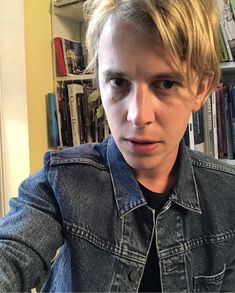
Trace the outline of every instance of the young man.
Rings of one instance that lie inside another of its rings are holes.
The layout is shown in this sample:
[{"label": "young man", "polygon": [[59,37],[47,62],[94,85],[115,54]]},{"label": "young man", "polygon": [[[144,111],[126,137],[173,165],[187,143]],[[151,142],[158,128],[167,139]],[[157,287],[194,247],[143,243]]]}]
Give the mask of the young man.
[{"label": "young man", "polygon": [[[203,154],[191,151],[181,142],[191,112],[198,111],[206,98],[216,86],[219,80],[218,20],[213,0],[119,0],[87,0],[86,9],[89,24],[87,34],[87,43],[93,67],[96,73],[102,100],[112,135],[101,144],[85,145],[46,154],[44,168],[23,182],[19,190],[19,197],[11,201],[11,211],[0,223],[0,291],[24,291],[44,285],[42,291],[65,292],[77,291],[82,292],[204,292],[235,291],[235,170]],[[51,261],[59,247],[59,254],[51,266]]]}]

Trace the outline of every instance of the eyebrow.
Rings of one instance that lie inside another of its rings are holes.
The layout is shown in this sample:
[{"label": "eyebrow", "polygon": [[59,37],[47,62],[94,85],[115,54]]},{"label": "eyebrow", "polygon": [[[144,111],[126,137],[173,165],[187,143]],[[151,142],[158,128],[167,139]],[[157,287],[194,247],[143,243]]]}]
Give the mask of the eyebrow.
[{"label": "eyebrow", "polygon": [[170,72],[160,73],[153,76],[153,79],[168,80],[168,79],[172,80],[171,79],[179,81],[183,81],[184,79],[181,73],[173,71],[174,72]]},{"label": "eyebrow", "polygon": [[118,78],[126,78],[128,75],[126,73],[119,71],[111,70],[107,70],[101,73],[107,78],[111,78],[113,77]]},{"label": "eyebrow", "polygon": [[[176,71],[171,71],[167,72],[162,72],[158,74],[156,74],[151,77],[152,80],[156,79],[163,80],[171,80],[171,79],[179,81],[183,81],[184,79],[181,73],[180,73]],[[125,73],[121,71],[111,70],[109,69],[101,73],[106,77],[104,78],[114,78],[112,77],[119,78],[128,78],[128,74]]]}]

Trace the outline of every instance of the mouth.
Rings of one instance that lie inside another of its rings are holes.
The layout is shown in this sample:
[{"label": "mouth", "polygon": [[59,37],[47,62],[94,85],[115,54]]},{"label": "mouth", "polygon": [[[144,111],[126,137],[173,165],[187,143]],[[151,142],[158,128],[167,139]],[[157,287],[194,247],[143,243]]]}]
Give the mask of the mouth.
[{"label": "mouth", "polygon": [[128,138],[124,139],[124,140],[129,148],[133,151],[139,153],[146,153],[151,152],[157,148],[160,144],[160,141],[157,141],[146,139]]}]

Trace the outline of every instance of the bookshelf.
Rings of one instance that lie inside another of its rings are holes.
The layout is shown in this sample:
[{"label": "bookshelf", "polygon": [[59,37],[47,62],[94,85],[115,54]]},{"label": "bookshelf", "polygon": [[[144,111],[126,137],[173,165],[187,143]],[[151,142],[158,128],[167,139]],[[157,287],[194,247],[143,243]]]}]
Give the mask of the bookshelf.
[{"label": "bookshelf", "polygon": [[[61,1],[52,0],[52,5],[51,9],[52,15],[52,33],[54,90],[56,94],[57,104],[57,118],[61,123],[58,122],[59,136],[59,146],[57,146],[55,142],[53,146],[59,147],[76,145],[87,142],[102,141],[109,131],[104,115],[98,115],[97,112],[101,113],[100,108],[99,92],[95,90],[93,83],[94,76],[91,72],[81,69],[84,67],[77,67],[78,71],[69,70],[73,66],[71,61],[67,55],[71,48],[75,49],[75,42],[82,44],[82,49],[85,56],[84,61],[85,68],[87,64],[86,59],[85,36],[85,27],[83,15],[83,7],[84,1],[74,0],[59,0]],[[69,66],[64,70],[58,71],[58,53],[56,56],[56,46],[62,47],[63,55],[66,64],[66,59]],[[58,44],[61,40],[62,45],[56,45],[53,40],[59,36]],[[65,48],[65,40],[70,40],[72,43]],[[81,61],[77,58],[77,64]],[[89,99],[92,94],[92,101]],[[78,50],[76,56],[79,56]],[[80,74],[76,74],[80,71]]]},{"label": "bookshelf", "polygon": [[[52,37],[59,36],[65,38],[70,39],[84,43],[85,41],[84,36],[85,28],[82,10],[83,5],[84,1],[74,0],[59,0],[61,1],[52,0]],[[235,61],[231,62],[227,62],[221,63],[221,81],[224,83],[235,83]],[[54,63],[54,73],[55,89],[59,85],[65,82],[71,81],[72,82],[81,81],[85,81],[90,80],[94,78],[93,74],[88,74],[76,76],[71,76],[57,77],[55,67],[55,56],[53,57]],[[224,159],[224,161],[232,165],[235,165],[235,160]]]}]

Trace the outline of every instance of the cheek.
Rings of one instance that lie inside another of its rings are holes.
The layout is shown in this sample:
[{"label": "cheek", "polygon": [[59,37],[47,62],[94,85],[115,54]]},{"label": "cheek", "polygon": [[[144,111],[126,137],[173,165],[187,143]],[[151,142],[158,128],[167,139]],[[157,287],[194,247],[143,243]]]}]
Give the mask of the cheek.
[{"label": "cheek", "polygon": [[164,122],[163,122],[172,133],[172,135],[177,134],[175,133],[180,133],[184,132],[187,126],[188,122],[191,112],[190,108],[186,106],[181,104],[181,105],[168,106],[166,110],[161,115]]}]

